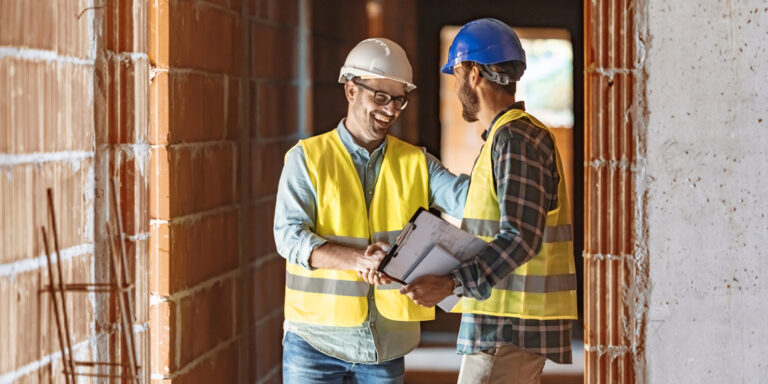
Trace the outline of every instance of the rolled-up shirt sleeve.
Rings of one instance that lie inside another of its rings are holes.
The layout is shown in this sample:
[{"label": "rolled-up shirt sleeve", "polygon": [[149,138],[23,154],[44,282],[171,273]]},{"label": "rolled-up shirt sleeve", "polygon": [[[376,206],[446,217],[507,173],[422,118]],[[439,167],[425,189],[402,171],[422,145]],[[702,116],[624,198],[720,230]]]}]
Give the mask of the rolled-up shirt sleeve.
[{"label": "rolled-up shirt sleeve", "polygon": [[450,171],[433,155],[425,151],[427,165],[429,176],[429,201],[430,207],[434,207],[443,212],[453,217],[458,219],[462,218],[470,179],[469,175],[463,174],[455,175]]},{"label": "rolled-up shirt sleeve", "polygon": [[279,254],[289,262],[309,268],[309,258],[314,249],[326,243],[326,239],[314,233],[315,221],[317,216],[316,193],[310,179],[305,162],[305,155],[301,146],[296,145],[287,154],[278,187],[273,228],[276,247]]},{"label": "rolled-up shirt sleeve", "polygon": [[544,160],[539,151],[523,139],[509,138],[499,142],[497,146],[499,156],[494,163],[494,174],[500,212],[500,231],[478,256],[464,263],[451,273],[454,279],[462,281],[464,296],[482,300],[486,299],[491,295],[492,287],[536,255],[541,248],[543,232],[550,200],[547,192],[557,185],[556,175],[551,171],[554,155],[550,156],[549,161]]}]

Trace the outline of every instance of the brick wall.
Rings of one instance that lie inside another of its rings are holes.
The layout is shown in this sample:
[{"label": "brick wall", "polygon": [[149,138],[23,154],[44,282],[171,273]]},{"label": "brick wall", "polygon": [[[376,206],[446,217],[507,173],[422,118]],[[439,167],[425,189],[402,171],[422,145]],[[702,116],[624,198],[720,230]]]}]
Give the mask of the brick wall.
[{"label": "brick wall", "polygon": [[[45,188],[54,186],[66,282],[105,282],[110,278],[105,228],[109,219],[109,180],[116,177],[126,232],[129,269],[136,284],[134,332],[144,382],[280,382],[284,261],[275,251],[272,229],[276,188],[284,153],[301,137],[331,129],[347,111],[342,86],[337,83],[338,69],[350,49],[370,32],[366,1],[345,0],[332,7],[318,0],[216,0],[36,1],[8,0],[0,3],[0,112],[0,372],[0,382],[63,382],[49,298],[40,291],[48,280],[38,230],[46,221]],[[127,362],[124,346],[114,332],[119,322],[116,296],[69,294],[69,309],[77,359]],[[414,26],[391,18],[376,23],[384,35],[401,43],[412,56],[415,48],[400,35]]]},{"label": "brick wall", "polygon": [[152,376],[154,382],[192,383],[229,382],[280,382],[284,262],[275,251],[272,229],[275,194],[284,154],[298,139],[300,113],[299,106],[300,3],[296,0],[237,1],[233,0],[203,1],[153,1],[150,13],[150,58],[153,76],[150,88],[151,156],[150,205]]},{"label": "brick wall", "polygon": [[[393,40],[404,48],[413,68],[414,77],[417,74],[418,48],[416,44],[416,27],[417,11],[415,2],[407,0],[342,0],[334,1],[334,7],[323,6],[324,2],[316,0],[306,2],[310,5],[311,19],[309,33],[310,55],[304,65],[307,65],[311,84],[308,94],[310,106],[308,112],[311,117],[304,127],[307,134],[311,135],[326,132],[336,127],[340,119],[347,115],[347,106],[343,86],[338,83],[339,70],[350,50],[363,39],[370,37],[384,37]],[[409,94],[409,106],[392,128],[391,133],[415,144],[419,144],[417,121],[418,117],[418,90]],[[418,78],[413,77],[418,87]]]},{"label": "brick wall", "polygon": [[[0,3],[0,189],[0,341],[0,382],[64,382],[50,295],[41,290],[49,282],[39,227],[48,225],[45,188],[53,188],[57,213],[57,221],[65,283],[101,283],[110,281],[105,225],[110,216],[108,212],[109,179],[115,176],[123,206],[130,275],[136,281],[134,301],[137,309],[132,329],[137,342],[138,363],[146,368],[148,348],[148,297],[146,273],[148,241],[147,202],[148,157],[146,4],[140,0],[94,6],[92,1],[34,1],[11,0]],[[68,314],[75,359],[126,362],[119,337],[112,331],[119,328],[116,295],[67,293]],[[108,374],[117,372],[79,368],[81,372]],[[148,379],[147,369],[140,372]]]}]

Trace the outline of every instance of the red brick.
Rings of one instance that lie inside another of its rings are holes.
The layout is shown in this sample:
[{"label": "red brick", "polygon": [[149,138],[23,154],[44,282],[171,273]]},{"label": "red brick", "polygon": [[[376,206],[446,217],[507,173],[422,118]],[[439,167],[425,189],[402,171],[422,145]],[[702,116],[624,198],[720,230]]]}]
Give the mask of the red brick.
[{"label": "red brick", "polygon": [[250,260],[254,260],[258,258],[267,256],[276,252],[276,248],[274,239],[273,228],[275,209],[275,199],[268,199],[254,204],[250,209],[250,215],[249,234],[251,234],[248,254]]},{"label": "red brick", "polygon": [[216,354],[203,361],[188,372],[169,381],[173,384],[198,384],[221,383],[234,383],[238,382],[238,370],[239,364],[237,343],[231,343]]},{"label": "red brick", "polygon": [[254,324],[267,315],[282,307],[284,303],[285,271],[285,260],[280,257],[274,257],[273,259],[259,266],[252,269],[249,287],[249,307],[251,308],[249,318],[249,324]]},{"label": "red brick", "polygon": [[353,46],[368,36],[368,18],[366,8],[366,2],[355,0],[338,0],[333,3],[333,6],[317,6],[311,7],[312,32],[317,35],[321,35],[330,36],[345,40]]},{"label": "red brick", "polygon": [[109,78],[106,85],[107,99],[107,111],[109,132],[108,139],[110,143],[149,143],[149,118],[148,114],[149,96],[148,84],[149,64],[146,59],[138,59],[134,61],[128,61],[115,57],[109,60],[108,65]]},{"label": "red brick", "polygon": [[[7,46],[22,47],[54,51],[62,55],[80,57],[87,57],[89,42],[88,28],[90,24],[87,13],[80,17],[76,17],[83,9],[87,8],[89,3],[84,0],[62,2],[58,1],[27,1],[18,0],[3,2],[0,6],[0,46]],[[86,12],[96,12],[92,10]]]},{"label": "red brick", "polygon": [[168,177],[170,178],[170,216],[175,217],[208,210],[233,204],[237,201],[238,189],[236,182],[236,172],[237,148],[235,143],[224,143],[198,147],[173,147],[169,148],[170,165]]},{"label": "red brick", "polygon": [[162,71],[157,71],[150,85],[149,120],[150,118],[150,144],[169,144],[170,107],[169,90],[169,76],[168,72]]},{"label": "red brick", "polygon": [[[14,370],[60,350],[54,313],[50,295],[42,288],[49,284],[47,264],[41,269],[21,272],[13,276],[0,277],[0,325],[0,340],[0,356],[8,356],[0,360],[0,374]],[[87,294],[79,293],[70,293],[66,295],[69,326],[72,346],[87,339],[93,318],[92,307]],[[92,254],[88,253],[65,261],[62,265],[62,274],[65,283],[80,283],[92,281],[91,268]],[[58,285],[58,274],[55,279]]]},{"label": "red brick", "polygon": [[171,67],[195,68],[213,72],[224,72],[237,75],[241,73],[242,49],[242,28],[239,15],[233,14],[215,7],[208,6],[203,3],[194,3],[183,1],[172,3],[169,34],[170,62]]},{"label": "red brick", "polygon": [[[312,49],[312,60],[305,64],[312,72],[313,79],[315,84],[332,85],[337,84],[340,69],[343,65],[350,50],[354,47],[356,43],[344,43],[335,38],[320,36],[313,36],[311,41]],[[344,97],[343,88],[339,85],[338,87],[341,98],[336,98],[342,103],[347,100]]]},{"label": "red brick", "polygon": [[231,279],[222,282],[218,282],[211,287],[195,293],[194,295],[183,298],[180,303],[181,309],[181,337],[180,341],[181,361],[182,366],[212,349],[217,345],[233,337],[233,319],[234,315],[233,300],[233,283]]},{"label": "red brick", "polygon": [[227,138],[229,129],[237,129],[239,96],[238,92],[239,82],[227,76],[205,75],[194,73],[172,73],[169,77],[169,92],[168,96],[169,104],[169,143],[222,140]]},{"label": "red brick", "polygon": [[150,160],[150,183],[151,187],[149,199],[150,213],[150,218],[168,220],[171,216],[171,184],[175,183],[175,179],[176,168],[173,169],[174,173],[171,173],[171,158],[168,148],[163,146],[159,146],[151,149]]},{"label": "red brick", "polygon": [[107,50],[115,52],[147,52],[148,48],[148,31],[147,24],[149,8],[147,1],[139,0],[122,0],[124,1],[109,2],[105,3],[104,35]]},{"label": "red brick", "polygon": [[170,49],[171,13],[169,1],[153,1],[150,6],[149,13],[149,58],[152,65],[158,68],[169,68],[170,58]]},{"label": "red brick", "polygon": [[[123,221],[123,229],[126,235],[131,236],[149,232],[149,178],[150,158],[149,145],[141,147],[124,147],[116,151],[110,151],[113,161],[110,165],[119,169],[110,171],[115,177],[115,182],[121,206],[121,213]],[[109,202],[109,210],[113,212],[110,193]],[[110,213],[112,219],[114,213]]]},{"label": "red brick", "polygon": [[172,302],[160,302],[152,306],[150,310],[150,330],[151,350],[150,354],[152,363],[150,368],[152,374],[165,375],[170,374],[177,370],[176,361],[176,346],[178,341],[176,335],[177,313],[176,304]]},{"label": "red brick", "polygon": [[[151,366],[150,356],[151,356],[150,352],[152,345],[152,341],[150,338],[150,330],[148,326],[146,329],[140,332],[134,332],[134,340],[137,359],[137,364],[139,367],[139,375],[141,383],[149,383],[151,374],[150,368]],[[149,310],[149,305],[147,304],[145,309]]]},{"label": "red brick", "polygon": [[298,48],[296,33],[294,29],[269,25],[258,22],[252,22],[251,30],[252,52],[252,75],[254,78],[273,79],[291,79],[296,76],[297,46]]},{"label": "red brick", "polygon": [[276,23],[294,26],[298,25],[299,9],[298,0],[251,0],[249,8],[252,16],[264,20],[270,21]]},{"label": "red brick", "polygon": [[68,150],[93,151],[94,112],[93,103],[88,101],[92,99],[93,87],[92,67],[66,63],[32,62],[8,57],[0,59],[0,92],[3,96],[0,106],[0,127],[4,127],[0,141],[0,153],[11,153],[56,152]]},{"label": "red brick", "polygon": [[136,324],[142,324],[149,321],[149,297],[150,293],[149,288],[150,269],[149,260],[149,238],[137,240],[126,240],[126,255],[128,262],[131,266],[128,270],[130,273],[130,280],[134,285],[133,295],[135,320]]},{"label": "red brick", "polygon": [[251,189],[252,197],[259,198],[276,194],[285,154],[296,142],[293,140],[266,144],[251,143]]},{"label": "red brick", "polygon": [[226,98],[227,102],[227,106],[226,121],[227,125],[226,132],[228,140],[237,140],[240,133],[240,100],[241,88],[245,83],[235,78],[229,78],[228,84],[226,88],[228,93]]},{"label": "red brick", "polygon": [[156,223],[151,226],[150,247],[149,261],[150,265],[149,288],[150,292],[160,295],[167,296],[171,294],[170,256],[171,232],[169,223]]},{"label": "red brick", "polygon": [[93,208],[94,200],[92,191],[88,189],[89,171],[92,165],[92,159],[86,158],[69,162],[48,162],[37,165],[33,164],[17,165],[0,174],[0,195],[5,203],[0,205],[0,264],[36,257],[43,254],[43,247],[40,238],[40,226],[46,226],[50,232],[46,188],[52,187],[56,212],[59,245],[62,250],[75,246],[93,242],[93,234],[85,229],[88,222],[88,213]]},{"label": "red brick", "polygon": [[237,212],[234,210],[197,219],[193,219],[185,222],[172,224],[171,231],[171,242],[169,268],[169,289],[171,293],[181,289],[187,288],[236,268],[239,262]]},{"label": "red brick", "polygon": [[298,130],[298,102],[297,87],[289,84],[280,84],[269,83],[265,84],[258,84],[258,94],[256,98],[259,107],[254,111],[256,114],[255,125],[258,131],[258,137],[263,138],[270,138],[295,135]]},{"label": "red brick", "polygon": [[250,360],[256,363],[250,365],[250,379],[254,382],[265,377],[270,371],[281,365],[282,357],[282,330],[283,316],[274,316],[271,318],[261,323],[252,330],[249,348],[250,352]]},{"label": "red brick", "polygon": [[224,7],[229,7],[230,5],[230,0],[204,0],[212,4],[218,5]]},{"label": "red brick", "polygon": [[335,128],[341,119],[347,115],[348,104],[344,95],[343,85],[339,84],[320,85],[318,84],[313,86],[312,92],[313,94],[314,104],[312,111],[313,130],[310,134],[314,135],[326,132]]}]

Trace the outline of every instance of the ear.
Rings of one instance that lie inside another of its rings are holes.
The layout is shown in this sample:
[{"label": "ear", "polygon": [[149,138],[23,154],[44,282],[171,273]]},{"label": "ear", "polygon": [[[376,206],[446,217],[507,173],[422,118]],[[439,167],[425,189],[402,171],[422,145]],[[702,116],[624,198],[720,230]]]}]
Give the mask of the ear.
[{"label": "ear", "polygon": [[347,99],[349,103],[352,103],[358,95],[358,91],[357,87],[355,87],[353,82],[348,80],[345,84],[345,94]]},{"label": "ear", "polygon": [[470,70],[468,78],[469,85],[474,88],[478,86],[479,86],[482,77],[480,73],[479,67],[477,65],[473,65]]}]

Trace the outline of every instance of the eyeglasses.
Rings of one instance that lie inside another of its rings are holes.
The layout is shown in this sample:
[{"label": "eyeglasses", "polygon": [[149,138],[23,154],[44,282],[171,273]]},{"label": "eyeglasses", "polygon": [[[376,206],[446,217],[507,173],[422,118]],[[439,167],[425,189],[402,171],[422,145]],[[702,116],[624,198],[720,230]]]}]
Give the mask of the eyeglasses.
[{"label": "eyeglasses", "polygon": [[385,106],[391,102],[393,102],[395,108],[401,111],[405,109],[408,105],[408,101],[405,96],[393,96],[383,91],[377,90],[367,86],[357,81],[353,81],[353,83],[362,88],[370,91],[374,93],[374,97],[373,99],[376,104],[381,106]]}]

